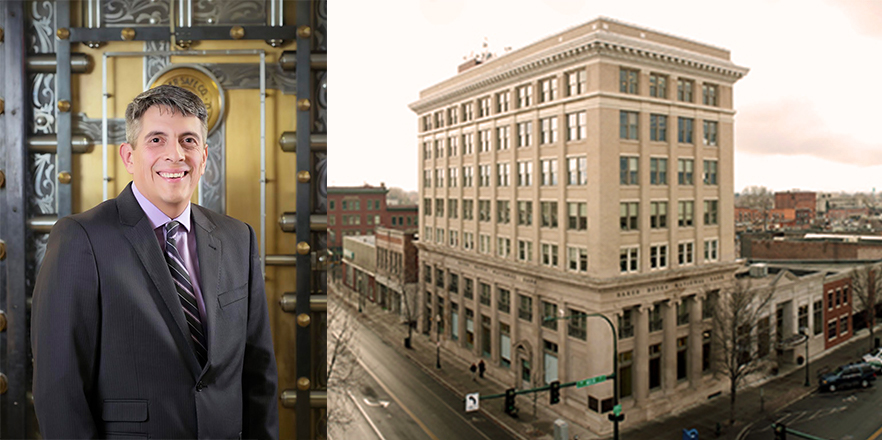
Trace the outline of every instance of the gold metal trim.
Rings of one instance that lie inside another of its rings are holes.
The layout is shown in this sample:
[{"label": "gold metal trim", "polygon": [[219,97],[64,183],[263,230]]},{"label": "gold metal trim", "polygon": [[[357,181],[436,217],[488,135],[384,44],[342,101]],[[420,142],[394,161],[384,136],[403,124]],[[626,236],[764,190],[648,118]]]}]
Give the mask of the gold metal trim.
[{"label": "gold metal trim", "polygon": [[135,38],[136,32],[133,28],[124,28],[121,32],[121,36],[122,40],[128,41],[132,41]]},{"label": "gold metal trim", "polygon": [[241,26],[233,26],[230,31],[230,34],[231,38],[238,40],[243,38],[245,36],[245,32],[243,27]]},{"label": "gold metal trim", "polygon": [[302,171],[298,172],[297,176],[297,180],[301,183],[307,183],[310,181],[311,177],[309,171]]},{"label": "gold metal trim", "polygon": [[307,255],[310,251],[310,247],[309,243],[305,242],[299,242],[296,247],[297,248],[297,252],[301,255]]},{"label": "gold metal trim", "polygon": [[310,387],[311,383],[309,379],[305,377],[302,377],[297,380],[297,385],[298,389],[303,390],[308,390]]},{"label": "gold metal trim", "polygon": [[302,314],[298,315],[297,320],[297,324],[302,327],[307,327],[309,326],[311,322],[311,318],[309,314]]},{"label": "gold metal trim", "polygon": [[65,113],[69,112],[71,108],[71,104],[70,101],[66,100],[61,100],[57,102],[57,107],[59,111]]},{"label": "gold metal trim", "polygon": [[64,171],[59,173],[57,177],[59,182],[63,184],[68,184],[71,182],[72,178],[71,173],[66,171]]},{"label": "gold metal trim", "polygon": [[309,99],[304,99],[297,100],[297,109],[301,111],[307,111],[311,108],[311,104]]},{"label": "gold metal trim", "polygon": [[312,31],[310,26],[304,25],[299,27],[298,26],[297,33],[298,38],[309,38],[311,37],[311,33]]},{"label": "gold metal trim", "polygon": [[65,28],[60,28],[56,31],[56,35],[58,39],[62,40],[66,40],[70,37],[70,33],[69,29]]}]

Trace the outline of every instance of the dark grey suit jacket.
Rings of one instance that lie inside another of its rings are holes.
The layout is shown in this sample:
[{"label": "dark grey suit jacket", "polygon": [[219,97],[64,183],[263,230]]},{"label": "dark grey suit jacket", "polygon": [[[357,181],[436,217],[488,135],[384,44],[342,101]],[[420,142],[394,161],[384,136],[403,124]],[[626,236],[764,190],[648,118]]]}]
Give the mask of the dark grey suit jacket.
[{"label": "dark grey suit jacket", "polygon": [[208,361],[201,369],[190,342],[189,330],[160,245],[129,184],[119,196],[88,211],[60,219],[53,228],[34,290],[31,337],[34,356],[34,398],[37,418],[44,438],[278,438],[277,373],[255,232],[244,223],[193,204],[192,211],[201,278],[201,288],[206,307]]}]

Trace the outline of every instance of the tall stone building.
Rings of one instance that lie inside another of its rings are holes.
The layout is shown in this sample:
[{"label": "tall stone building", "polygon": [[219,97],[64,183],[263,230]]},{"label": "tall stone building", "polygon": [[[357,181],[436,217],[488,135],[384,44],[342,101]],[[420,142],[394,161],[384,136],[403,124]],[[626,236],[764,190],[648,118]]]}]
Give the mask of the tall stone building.
[{"label": "tall stone building", "polygon": [[[627,423],[639,422],[708,398],[725,384],[711,372],[708,307],[719,289],[731,281],[735,270],[733,204],[733,84],[749,71],[731,62],[729,50],[600,17],[501,56],[464,64],[456,76],[423,90],[410,108],[418,115],[418,141],[420,148],[420,262],[421,330],[467,361],[484,356],[491,374],[520,389],[613,373],[612,331],[603,319],[583,315],[598,313],[617,323],[620,393]],[[604,412],[612,411],[613,383],[562,389],[563,401],[552,409],[603,434],[613,429]]]}]

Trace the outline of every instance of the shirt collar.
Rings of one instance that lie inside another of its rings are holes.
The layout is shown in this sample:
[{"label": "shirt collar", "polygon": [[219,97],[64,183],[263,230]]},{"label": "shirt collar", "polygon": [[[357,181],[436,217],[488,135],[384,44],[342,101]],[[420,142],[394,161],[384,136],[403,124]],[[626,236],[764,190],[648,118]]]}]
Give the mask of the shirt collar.
[{"label": "shirt collar", "polygon": [[135,197],[150,222],[153,229],[163,226],[173,220],[177,221],[190,233],[190,218],[191,204],[189,201],[185,209],[180,216],[171,219],[151,202],[137,189],[136,185],[132,181],[132,189]]}]

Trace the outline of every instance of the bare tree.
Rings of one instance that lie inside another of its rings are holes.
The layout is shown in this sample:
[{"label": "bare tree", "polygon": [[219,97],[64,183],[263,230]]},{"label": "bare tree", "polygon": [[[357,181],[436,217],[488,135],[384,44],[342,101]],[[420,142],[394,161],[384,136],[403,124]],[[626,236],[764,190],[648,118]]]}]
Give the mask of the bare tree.
[{"label": "bare tree", "polygon": [[869,341],[870,350],[874,349],[874,334],[876,303],[876,294],[882,287],[882,276],[876,271],[872,265],[865,265],[855,268],[852,272],[851,277],[852,291],[862,310],[866,311],[866,322],[869,329],[870,336]]},{"label": "bare tree", "polygon": [[[728,289],[721,291],[713,309],[713,321],[712,342],[716,353],[715,360],[719,371],[726,375],[730,381],[730,410],[729,423],[733,426],[735,419],[735,407],[737,388],[743,378],[761,368],[762,364],[761,360],[767,350],[768,338],[760,339],[758,329],[761,315],[765,314],[774,294],[774,288],[752,288],[750,280],[736,279]],[[768,326],[760,329],[768,333]]]},{"label": "bare tree", "polygon": [[356,349],[353,339],[358,329],[358,322],[348,313],[344,310],[341,301],[330,301],[327,315],[328,323],[327,358],[327,388],[328,398],[327,421],[329,432],[329,437],[340,437],[340,430],[345,430],[347,426],[353,422],[355,409],[350,394],[360,381],[358,380],[362,371],[358,365]]},{"label": "bare tree", "polygon": [[748,186],[741,191],[738,195],[735,202],[737,207],[748,208],[753,209],[759,212],[761,216],[763,224],[763,229],[766,230],[770,210],[774,208],[774,193],[770,191],[765,186]]},{"label": "bare tree", "polygon": [[402,294],[402,313],[405,317],[408,334],[405,344],[405,348],[411,348],[412,335],[413,329],[416,324],[416,320],[419,319],[419,315],[417,311],[418,308],[416,303],[415,294],[411,295],[408,291],[408,287],[401,278]]}]

